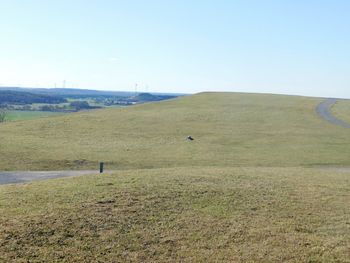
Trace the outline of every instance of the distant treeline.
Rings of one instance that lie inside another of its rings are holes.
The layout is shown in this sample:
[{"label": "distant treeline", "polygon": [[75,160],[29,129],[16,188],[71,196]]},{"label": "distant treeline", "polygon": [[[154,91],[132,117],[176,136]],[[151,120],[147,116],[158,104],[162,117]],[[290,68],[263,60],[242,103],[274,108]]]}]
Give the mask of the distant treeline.
[{"label": "distant treeline", "polygon": [[132,97],[128,98],[128,100],[138,102],[149,102],[165,100],[176,98],[176,96],[166,95],[155,95],[148,93],[141,93],[137,95]]},{"label": "distant treeline", "polygon": [[12,91],[25,92],[36,94],[48,95],[73,98],[80,98],[103,97],[129,97],[134,95],[135,93],[134,92],[114,91],[102,91],[83,89],[58,88],[44,89],[46,88],[29,88],[9,87],[0,87],[0,89]]},{"label": "distant treeline", "polygon": [[5,91],[0,90],[0,105],[13,104],[29,104],[36,103],[55,104],[64,103],[68,101],[64,98],[57,96],[39,94],[35,94],[27,92],[17,91],[11,91],[3,90]]}]

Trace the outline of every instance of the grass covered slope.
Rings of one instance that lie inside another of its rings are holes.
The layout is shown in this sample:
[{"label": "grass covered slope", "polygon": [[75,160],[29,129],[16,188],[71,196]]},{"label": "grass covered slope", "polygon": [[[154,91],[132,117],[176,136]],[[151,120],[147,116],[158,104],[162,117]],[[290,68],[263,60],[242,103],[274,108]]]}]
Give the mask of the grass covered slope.
[{"label": "grass covered slope", "polygon": [[331,110],[335,117],[345,122],[350,123],[350,100],[339,100],[332,108]]},{"label": "grass covered slope", "polygon": [[[303,168],[296,166],[350,165],[349,130],[332,125],[318,117],[314,110],[320,99],[288,96],[223,93],[204,93],[175,100],[120,109],[107,109],[4,124],[0,125],[0,170],[23,170],[96,168],[98,160],[108,162],[107,167],[120,169],[112,174],[95,175],[35,182],[26,184],[0,186],[0,262],[163,262],[167,261],[196,262],[347,262],[350,256],[350,175],[340,169]],[[195,139],[192,143],[185,140],[191,134]]]},{"label": "grass covered slope", "polygon": [[163,262],[167,261],[186,262],[348,262],[350,254],[350,211],[348,205],[350,201],[350,174],[316,170],[312,168],[202,168],[149,169],[119,172],[112,175],[100,175],[42,181],[23,185],[0,186],[0,262]]},{"label": "grass covered slope", "polygon": [[[0,170],[34,170],[77,169],[96,168],[99,161],[107,162],[108,168],[134,168],[182,167],[207,165],[218,166],[290,166],[327,164],[332,165],[350,165],[350,138],[348,130],[328,124],[315,113],[315,106],[322,100],[310,98],[291,96],[230,93],[204,93],[174,100],[119,109],[107,109],[66,115],[52,118],[39,119],[22,122],[0,124]],[[192,143],[185,140],[187,135],[192,135],[195,139]]]}]

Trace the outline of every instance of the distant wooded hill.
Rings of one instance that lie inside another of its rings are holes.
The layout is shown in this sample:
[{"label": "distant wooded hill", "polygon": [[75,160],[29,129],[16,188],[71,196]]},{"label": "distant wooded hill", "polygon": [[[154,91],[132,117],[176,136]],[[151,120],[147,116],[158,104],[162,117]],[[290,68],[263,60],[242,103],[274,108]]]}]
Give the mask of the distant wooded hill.
[{"label": "distant wooded hill", "polygon": [[48,95],[40,94],[36,94],[28,92],[18,91],[4,90],[0,90],[0,105],[13,104],[29,104],[36,103],[55,104],[64,103],[68,101],[66,99],[59,96]]},{"label": "distant wooded hill", "polygon": [[175,98],[176,98],[176,96],[166,95],[155,95],[148,93],[141,93],[137,95],[129,98],[130,101],[143,102],[148,102],[164,100]]}]

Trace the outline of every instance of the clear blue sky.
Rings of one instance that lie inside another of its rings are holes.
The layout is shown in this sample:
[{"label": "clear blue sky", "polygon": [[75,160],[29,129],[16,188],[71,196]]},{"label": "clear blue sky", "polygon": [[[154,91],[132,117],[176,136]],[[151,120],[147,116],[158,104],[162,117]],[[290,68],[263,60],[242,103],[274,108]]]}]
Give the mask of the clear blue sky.
[{"label": "clear blue sky", "polygon": [[63,79],[67,81],[67,87],[112,90],[133,90],[136,82],[140,91],[177,92],[226,91],[280,93],[350,98],[350,1],[346,0],[197,0],[139,0],[0,0],[0,85],[49,87],[62,86]]}]

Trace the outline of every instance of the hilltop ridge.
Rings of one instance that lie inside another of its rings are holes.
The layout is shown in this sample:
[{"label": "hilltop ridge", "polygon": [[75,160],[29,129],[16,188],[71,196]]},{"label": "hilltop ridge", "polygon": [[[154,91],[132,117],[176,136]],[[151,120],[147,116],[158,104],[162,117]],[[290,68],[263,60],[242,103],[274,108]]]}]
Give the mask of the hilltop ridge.
[{"label": "hilltop ridge", "polygon": [[[22,122],[4,124],[0,126],[0,154],[5,157],[0,160],[0,170],[32,169],[30,170],[80,169],[95,168],[99,161],[104,161],[110,167],[121,169],[171,167],[204,166],[312,166],[320,164],[337,165],[350,165],[348,158],[350,151],[346,145],[350,143],[348,132],[327,123],[316,114],[315,107],[323,100],[315,98],[291,96],[262,94],[222,93],[203,93],[185,97],[169,101],[141,105],[120,109],[106,109]],[[189,134],[196,139],[191,143],[186,140]]]}]

